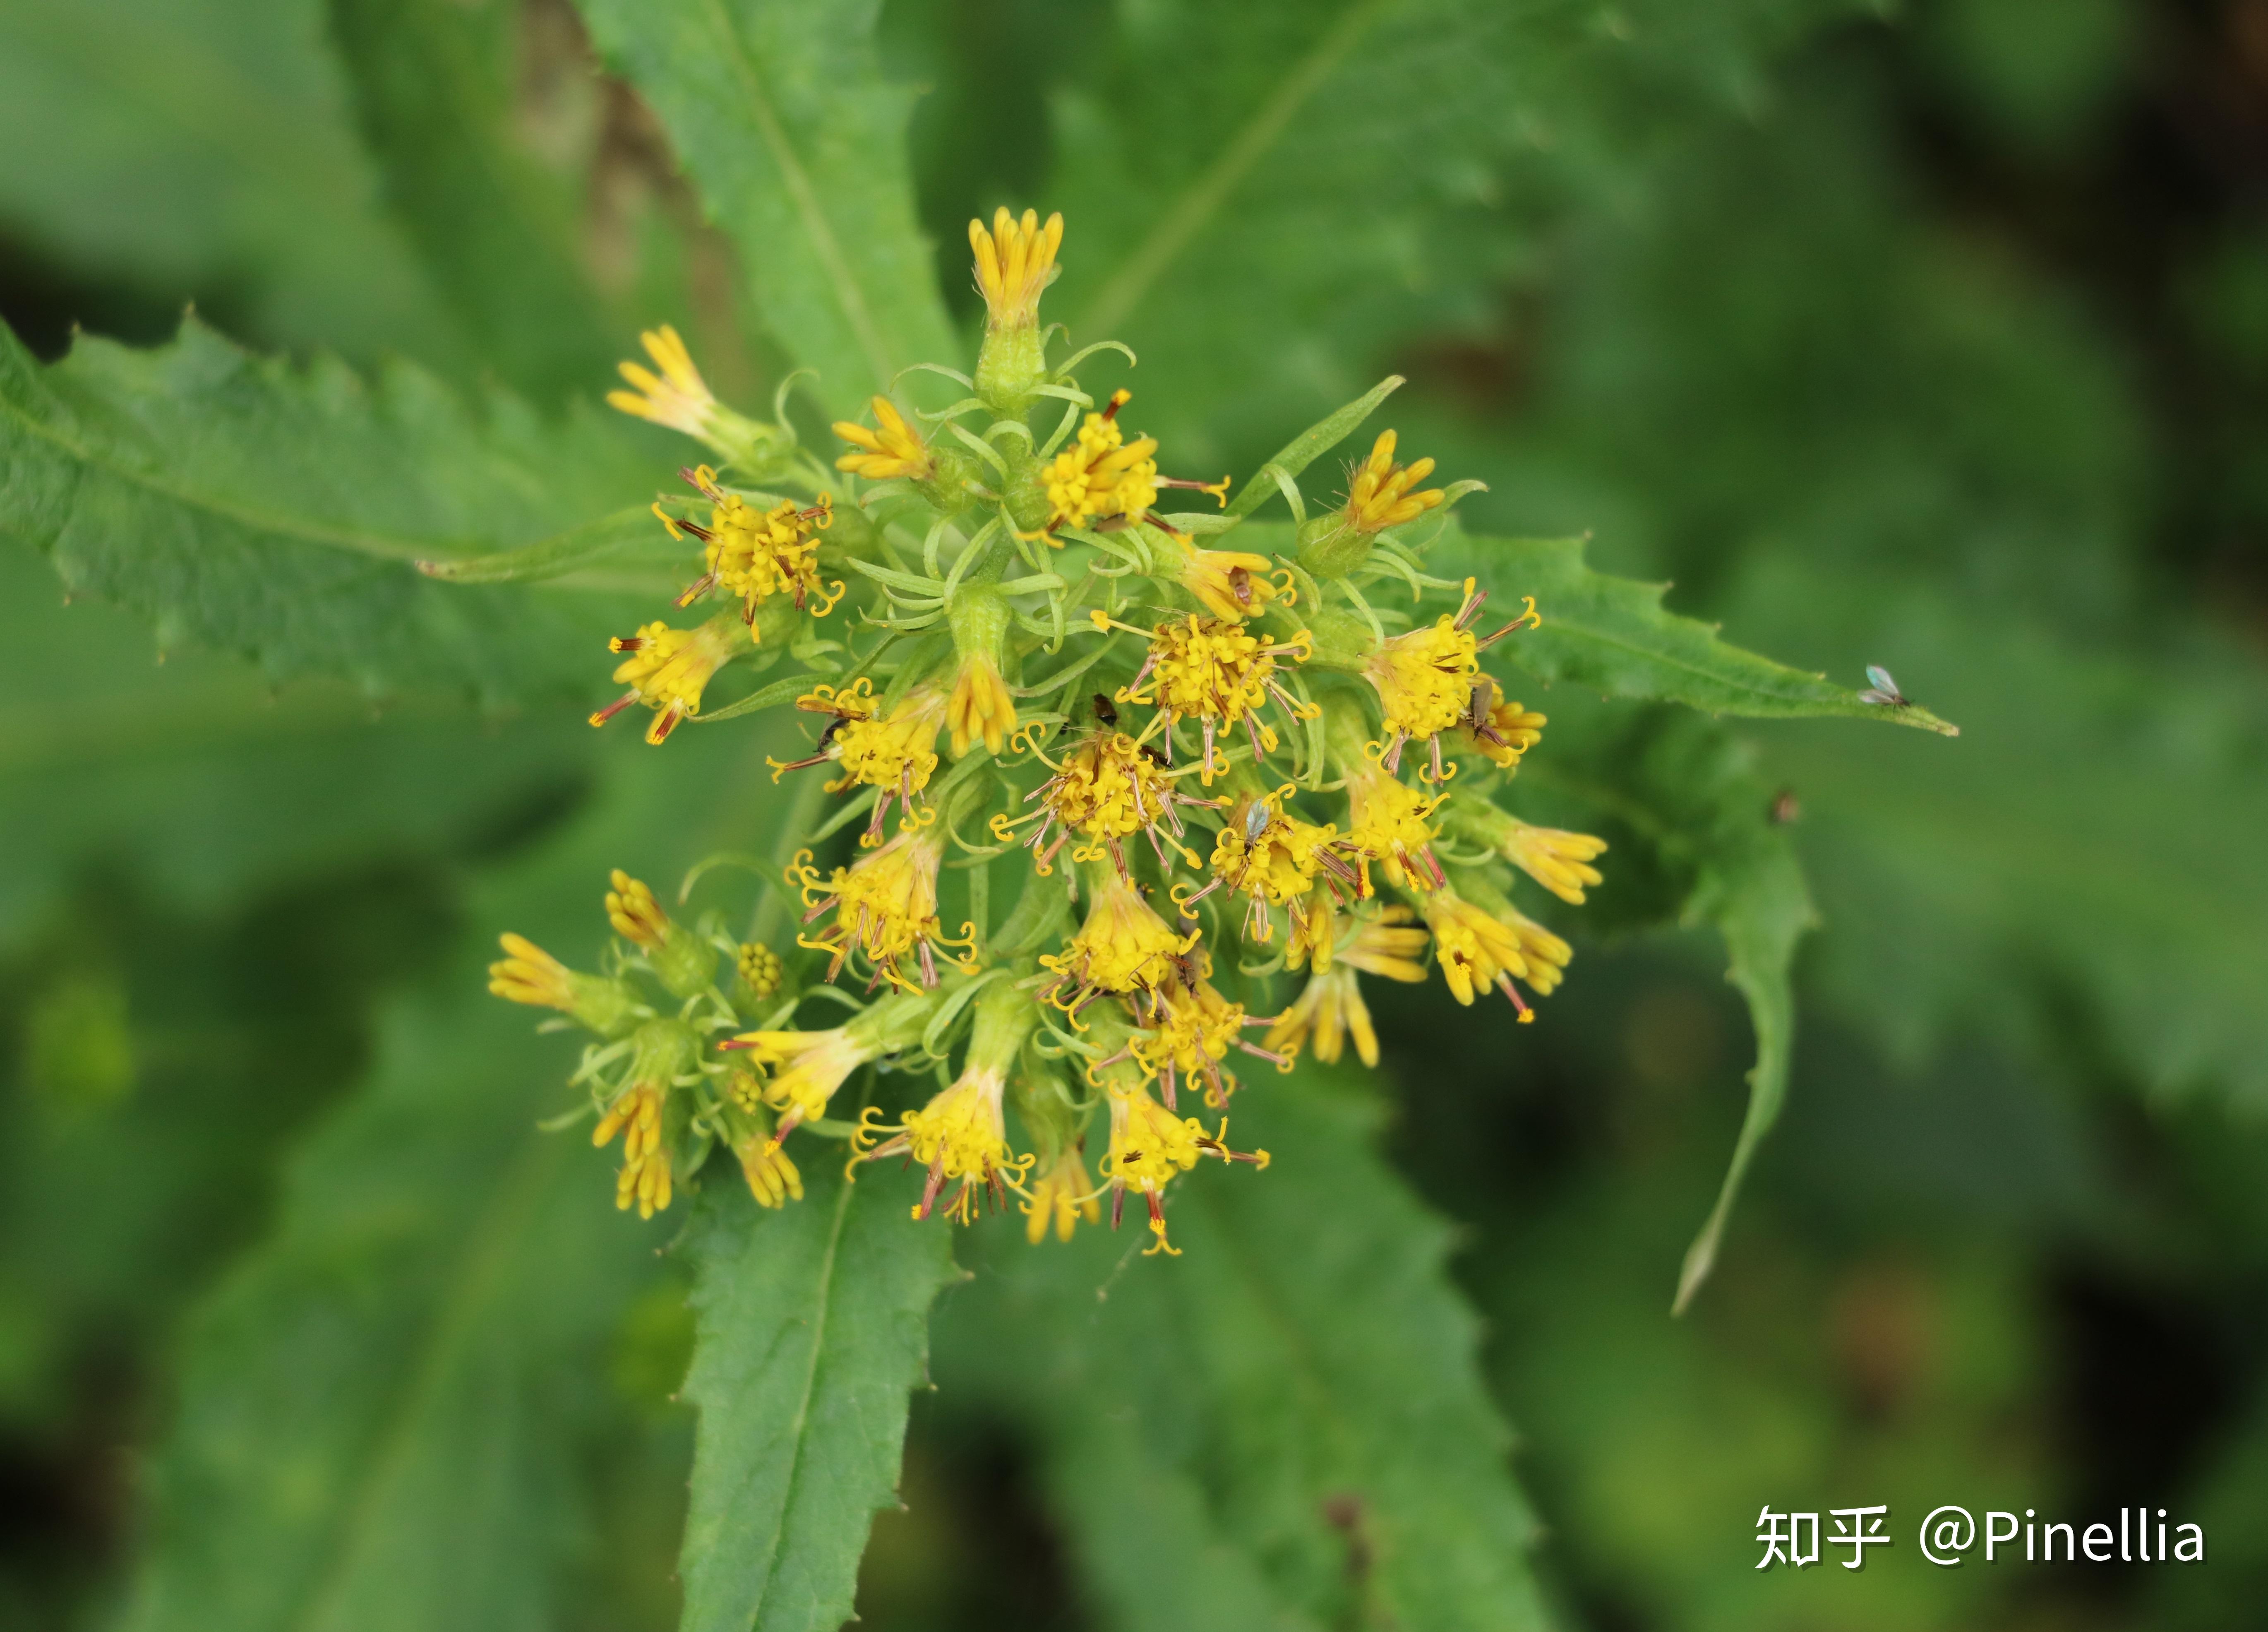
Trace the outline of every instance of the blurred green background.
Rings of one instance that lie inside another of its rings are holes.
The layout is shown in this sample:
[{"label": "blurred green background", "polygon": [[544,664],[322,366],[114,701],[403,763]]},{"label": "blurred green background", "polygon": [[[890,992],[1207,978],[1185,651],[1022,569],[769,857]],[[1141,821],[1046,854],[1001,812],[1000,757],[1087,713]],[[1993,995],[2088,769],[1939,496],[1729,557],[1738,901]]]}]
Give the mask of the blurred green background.
[{"label": "blurred green background", "polygon": [[[1675,583],[1670,602],[1748,646],[1855,683],[1869,661],[1965,732],[1955,743],[1830,721],[1741,729],[1760,799],[1781,795],[1824,919],[1802,952],[1794,1086],[1706,1292],[1682,1321],[1668,1300],[1739,1125],[1749,1022],[1702,936],[1635,929],[1643,842],[1617,833],[1571,978],[1529,1029],[1424,990],[1383,993],[1396,1164],[1461,1233],[1455,1273],[1488,1323],[1488,1370],[1549,1537],[1540,1563],[1569,1624],[1619,1632],[1795,1628],[2229,1628],[2268,1621],[2268,0],[1947,0],[1881,7],[1775,0],[1628,5],[1418,5],[1349,63],[1132,322],[1143,408],[1188,469],[1248,469],[1315,413],[1394,369],[1403,447],[1491,484],[1468,515],[1496,533],[1588,534],[1601,568]],[[644,750],[586,733],[571,708],[488,719],[442,698],[371,699],[182,648],[105,605],[70,604],[36,554],[0,539],[0,1628],[103,1625],[122,1603],[186,1349],[252,1278],[296,1154],[354,1097],[392,1003],[465,978],[476,891]],[[0,0],[0,315],[46,358],[85,330],[157,344],[185,306],[261,349],[414,359],[464,385],[500,380],[549,408],[599,395],[642,323],[678,321],[722,395],[760,403],[779,373],[651,114],[598,69],[563,0]],[[957,317],[973,319],[961,224],[999,201],[1071,208],[1064,311],[1111,310],[1115,268],[1079,256],[1204,161],[1226,110],[1256,107],[1322,26],[1308,7],[1049,0],[890,0],[879,24],[890,71],[911,88],[919,202]],[[948,1297],[908,1454],[908,1510],[880,1520],[860,1590],[867,1625],[898,1629],[1096,1626],[1020,1442],[984,1405]],[[667,1271],[605,1331],[558,1357],[581,1392],[557,1476],[588,1488],[594,1520],[568,1545],[573,1626],[667,1627],[689,1425],[671,1402],[689,1333]],[[1940,1502],[2085,1518],[2144,1503],[2208,1526],[2205,1569],[1927,1569],[1911,1528]],[[1889,1503],[1899,1544],[1859,1576],[1755,1574],[1755,1512]],[[455,169],[446,123],[406,137],[387,74],[468,78],[514,166],[512,212]],[[1556,694],[1532,785],[1548,800],[1552,756],[1651,725]],[[499,310],[466,266],[524,257],[525,297]],[[430,51],[389,46],[438,16]]]}]

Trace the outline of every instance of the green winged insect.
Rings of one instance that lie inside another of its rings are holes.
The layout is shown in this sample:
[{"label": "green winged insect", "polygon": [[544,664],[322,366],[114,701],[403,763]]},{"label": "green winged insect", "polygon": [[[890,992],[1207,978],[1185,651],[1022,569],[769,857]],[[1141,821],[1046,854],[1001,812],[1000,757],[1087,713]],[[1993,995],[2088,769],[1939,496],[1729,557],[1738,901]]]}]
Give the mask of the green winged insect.
[{"label": "green winged insect", "polygon": [[1873,686],[1859,694],[1860,701],[1874,705],[1898,707],[1912,706],[1910,700],[1902,694],[1894,678],[1887,669],[1878,665],[1867,665],[1867,675]]}]

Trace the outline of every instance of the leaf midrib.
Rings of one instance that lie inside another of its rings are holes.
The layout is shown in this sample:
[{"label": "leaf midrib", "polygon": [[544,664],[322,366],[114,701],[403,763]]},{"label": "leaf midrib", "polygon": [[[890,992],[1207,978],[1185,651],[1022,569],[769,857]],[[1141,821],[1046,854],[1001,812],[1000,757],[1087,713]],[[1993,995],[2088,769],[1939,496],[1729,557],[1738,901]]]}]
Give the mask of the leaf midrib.
[{"label": "leaf midrib", "polygon": [[475,1248],[467,1254],[430,1328],[418,1361],[352,1497],[341,1510],[330,1564],[320,1572],[291,1624],[306,1632],[317,1632],[331,1623],[350,1585],[364,1541],[379,1510],[408,1466],[422,1421],[428,1415],[468,1335],[498,1289],[506,1268],[536,1215],[545,1180],[562,1158],[565,1141],[549,1138],[534,1141],[525,1148],[499,1197],[486,1209],[471,1231]]},{"label": "leaf midrib", "polygon": [[[795,1508],[803,1468],[808,1422],[831,1316],[833,1281],[855,1186],[846,1181],[840,1186],[815,1292],[809,1357],[792,1424],[788,1466],[777,1515],[762,1556],[761,1584],[748,1607],[748,1626],[757,1626],[776,1584],[789,1515]],[[739,1487],[743,1489],[766,1470],[754,1466],[744,1476]],[[703,1409],[712,1409],[704,1400]]]},{"label": "leaf midrib", "polygon": [[745,42],[721,0],[707,0],[706,7],[717,33],[726,48],[724,55],[747,98],[751,114],[777,167],[813,249],[827,273],[828,283],[878,384],[888,381],[895,373],[892,358],[845,255],[824,213],[811,180],[764,90]]},{"label": "leaf midrib", "polygon": [[1242,126],[1230,138],[1217,159],[1177,196],[1143,240],[1081,314],[1080,332],[1089,334],[1114,330],[1130,316],[1150,290],[1282,133],[1284,128],[1393,0],[1353,0]]}]

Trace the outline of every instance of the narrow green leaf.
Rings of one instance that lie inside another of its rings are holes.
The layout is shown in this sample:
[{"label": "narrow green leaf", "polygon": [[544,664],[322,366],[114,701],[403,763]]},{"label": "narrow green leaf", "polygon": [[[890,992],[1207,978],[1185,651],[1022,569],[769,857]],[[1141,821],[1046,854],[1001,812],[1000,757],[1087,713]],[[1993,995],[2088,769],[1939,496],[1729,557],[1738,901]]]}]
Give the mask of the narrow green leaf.
[{"label": "narrow green leaf", "polygon": [[900,371],[917,363],[949,360],[956,349],[937,292],[929,247],[916,225],[905,139],[912,92],[883,82],[871,37],[880,0],[812,6],[794,0],[580,0],[580,8],[609,64],[636,85],[661,116],[717,221],[740,249],[767,325],[791,358],[819,371],[818,393],[836,413],[849,414],[866,394],[887,389]]},{"label": "narrow green leaf", "polygon": [[[1910,726],[1950,736],[1959,729],[1921,706],[1886,707],[1862,702],[1856,691],[1721,641],[1717,626],[1669,612],[1660,604],[1668,585],[1647,585],[1597,572],[1584,563],[1584,541],[1482,538],[1465,535],[1453,529],[1425,558],[1427,572],[1444,577],[1476,576],[1496,597],[1481,621],[1507,618],[1519,609],[1519,596],[1535,596],[1542,626],[1507,636],[1491,654],[1546,682],[1568,682],[1608,696],[1675,702],[1710,713],[1758,717],[1842,716]],[[1867,654],[1853,653],[1851,667],[1862,668]]]},{"label": "narrow green leaf", "polygon": [[1786,1096],[1794,1023],[1792,967],[1797,942],[1819,922],[1786,823],[1779,819],[1774,791],[1756,771],[1756,746],[1690,713],[1660,707],[1631,717],[1572,698],[1564,712],[1557,702],[1544,747],[1527,757],[1504,801],[1528,819],[1593,831],[1613,841],[1602,866],[1608,880],[1564,927],[1615,934],[1674,922],[1713,928],[1727,947],[1729,978],[1746,1002],[1757,1047],[1744,1119],[1715,1204],[1685,1256],[1673,1305],[1681,1313],[1708,1277],[1753,1157],[1780,1114]]},{"label": "narrow green leaf", "polygon": [[[1127,1470],[1125,1483],[1080,1492],[1063,1508],[1094,1573],[1090,1584],[1128,1627],[1230,1632],[1256,1626],[1393,1625],[1408,1632],[1514,1632],[1546,1624],[1526,1561],[1535,1526],[1507,1470],[1511,1437],[1483,1390],[1476,1362],[1477,1325],[1443,1274],[1447,1237],[1372,1152],[1378,1107],[1329,1073],[1251,1083],[1237,1099],[1233,1143],[1271,1151],[1268,1170],[1206,1168],[1173,1184],[1167,1213],[1178,1258],[1140,1258],[1146,1230],[1083,1230],[1069,1246],[1029,1247],[1008,1228],[985,1238],[987,1273],[940,1315],[939,1370],[943,1387],[985,1392],[1042,1432],[1054,1489],[1113,1466]],[[1168,1621],[1159,1578],[1190,1569],[1229,1584],[1218,1602],[1191,1592],[1182,1621]],[[1196,1534],[1223,1554],[1190,1560],[1180,1549]]]},{"label": "narrow green leaf", "polygon": [[1386,398],[1406,381],[1401,375],[1390,375],[1360,397],[1336,410],[1300,434],[1268,461],[1235,494],[1226,510],[1233,518],[1249,514],[1280,490],[1277,474],[1296,478],[1317,458],[1343,440],[1366,419]]},{"label": "narrow green leaf", "polygon": [[328,15],[369,150],[382,169],[389,201],[485,358],[514,387],[542,398],[602,390],[622,338],[581,263],[574,202],[559,177],[545,173],[517,140],[512,127],[519,95],[520,7],[497,0],[329,0]]},{"label": "narrow green leaf", "polygon": [[69,587],[127,605],[156,622],[161,646],[186,641],[255,657],[270,676],[343,675],[375,692],[458,690],[495,703],[535,696],[589,698],[603,690],[607,638],[650,604],[585,588],[446,586],[419,574],[415,562],[520,548],[614,512],[652,481],[636,436],[582,410],[547,425],[508,397],[471,410],[420,371],[396,366],[369,385],[332,359],[303,369],[249,355],[192,321],[171,346],[146,352],[84,338],[66,360],[42,370],[11,336],[0,335],[0,528],[46,551]]},{"label": "narrow green leaf", "polygon": [[954,1274],[948,1230],[910,1222],[902,1198],[882,1184],[851,1185],[843,1178],[839,1148],[822,1145],[806,1162],[803,1201],[763,1215],[737,1184],[707,1187],[685,1243],[695,1269],[699,1347],[683,1392],[701,1411],[683,1559],[686,1632],[831,1632],[850,1616],[859,1561],[874,1510],[895,1501],[909,1391],[924,1381],[929,1304]]}]

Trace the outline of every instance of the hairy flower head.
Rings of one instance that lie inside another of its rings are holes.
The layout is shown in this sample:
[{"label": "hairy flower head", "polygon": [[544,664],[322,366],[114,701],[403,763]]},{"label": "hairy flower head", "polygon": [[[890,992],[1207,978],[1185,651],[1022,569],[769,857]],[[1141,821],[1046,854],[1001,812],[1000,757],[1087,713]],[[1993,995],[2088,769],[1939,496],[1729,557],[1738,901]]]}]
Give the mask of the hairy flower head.
[{"label": "hairy flower head", "polygon": [[1226,1148],[1225,1121],[1219,1135],[1208,1135],[1195,1117],[1177,1117],[1152,1097],[1145,1087],[1127,1091],[1112,1090],[1108,1095],[1111,1119],[1109,1150],[1102,1163],[1105,1178],[1119,1198],[1113,1213],[1129,1187],[1140,1191],[1147,1203],[1153,1243],[1147,1253],[1179,1254],[1167,1239],[1161,1193],[1171,1178],[1191,1169],[1202,1155],[1249,1163],[1264,1170],[1270,1159],[1266,1150],[1241,1154]]},{"label": "hairy flower head", "polygon": [[1460,1003],[1470,1006],[1477,993],[1493,987],[1502,992],[1527,1021],[1532,1013],[1512,984],[1515,977],[1525,980],[1540,994],[1548,994],[1558,984],[1572,950],[1564,940],[1513,910],[1493,912],[1446,887],[1424,897],[1421,909],[1433,934],[1436,955],[1448,988]]},{"label": "hairy flower head", "polygon": [[973,742],[982,740],[988,751],[997,756],[1005,752],[1006,739],[1017,721],[1014,698],[993,662],[980,654],[964,654],[946,707],[946,720],[956,757],[968,752]]},{"label": "hairy flower head", "polygon": [[619,1131],[624,1134],[623,1163],[617,1179],[616,1207],[626,1210],[635,1202],[643,1219],[668,1207],[674,1193],[671,1158],[662,1143],[665,1087],[641,1082],[623,1091],[594,1129],[593,1145],[604,1147]]},{"label": "hairy flower head", "polygon": [[1421,890],[1436,887],[1444,876],[1430,849],[1434,836],[1431,819],[1446,795],[1425,795],[1373,764],[1348,774],[1349,827],[1343,846],[1361,859],[1366,895],[1368,864],[1378,861],[1389,882],[1406,889]]},{"label": "hairy flower head", "polygon": [[1098,1194],[1092,1186],[1077,1144],[1066,1144],[1028,1188],[1024,1204],[1027,1239],[1036,1246],[1052,1228],[1060,1241],[1069,1242],[1080,1218],[1091,1225],[1100,1222]]},{"label": "hairy flower head", "polygon": [[1375,1034],[1357,980],[1358,971],[1410,984],[1425,979],[1422,959],[1427,937],[1425,930],[1409,927],[1413,916],[1406,908],[1388,907],[1357,923],[1351,934],[1342,932],[1329,912],[1309,915],[1332,926],[1332,932],[1309,952],[1314,971],[1297,999],[1277,1020],[1265,1038],[1267,1046],[1295,1056],[1312,1038],[1316,1059],[1332,1064],[1341,1058],[1344,1037],[1351,1034],[1364,1064],[1375,1067],[1379,1055]]},{"label": "hairy flower head", "polygon": [[[827,978],[833,979],[853,952],[861,953],[875,973],[902,987],[935,986],[939,980],[932,949],[942,938],[937,912],[937,882],[944,841],[929,827],[908,829],[823,882],[810,864],[810,851],[799,852],[787,872],[801,890],[806,921],[832,908],[835,920],[824,935],[800,939],[798,944],[833,955]],[[917,966],[911,973],[902,966],[910,958]]]}]

